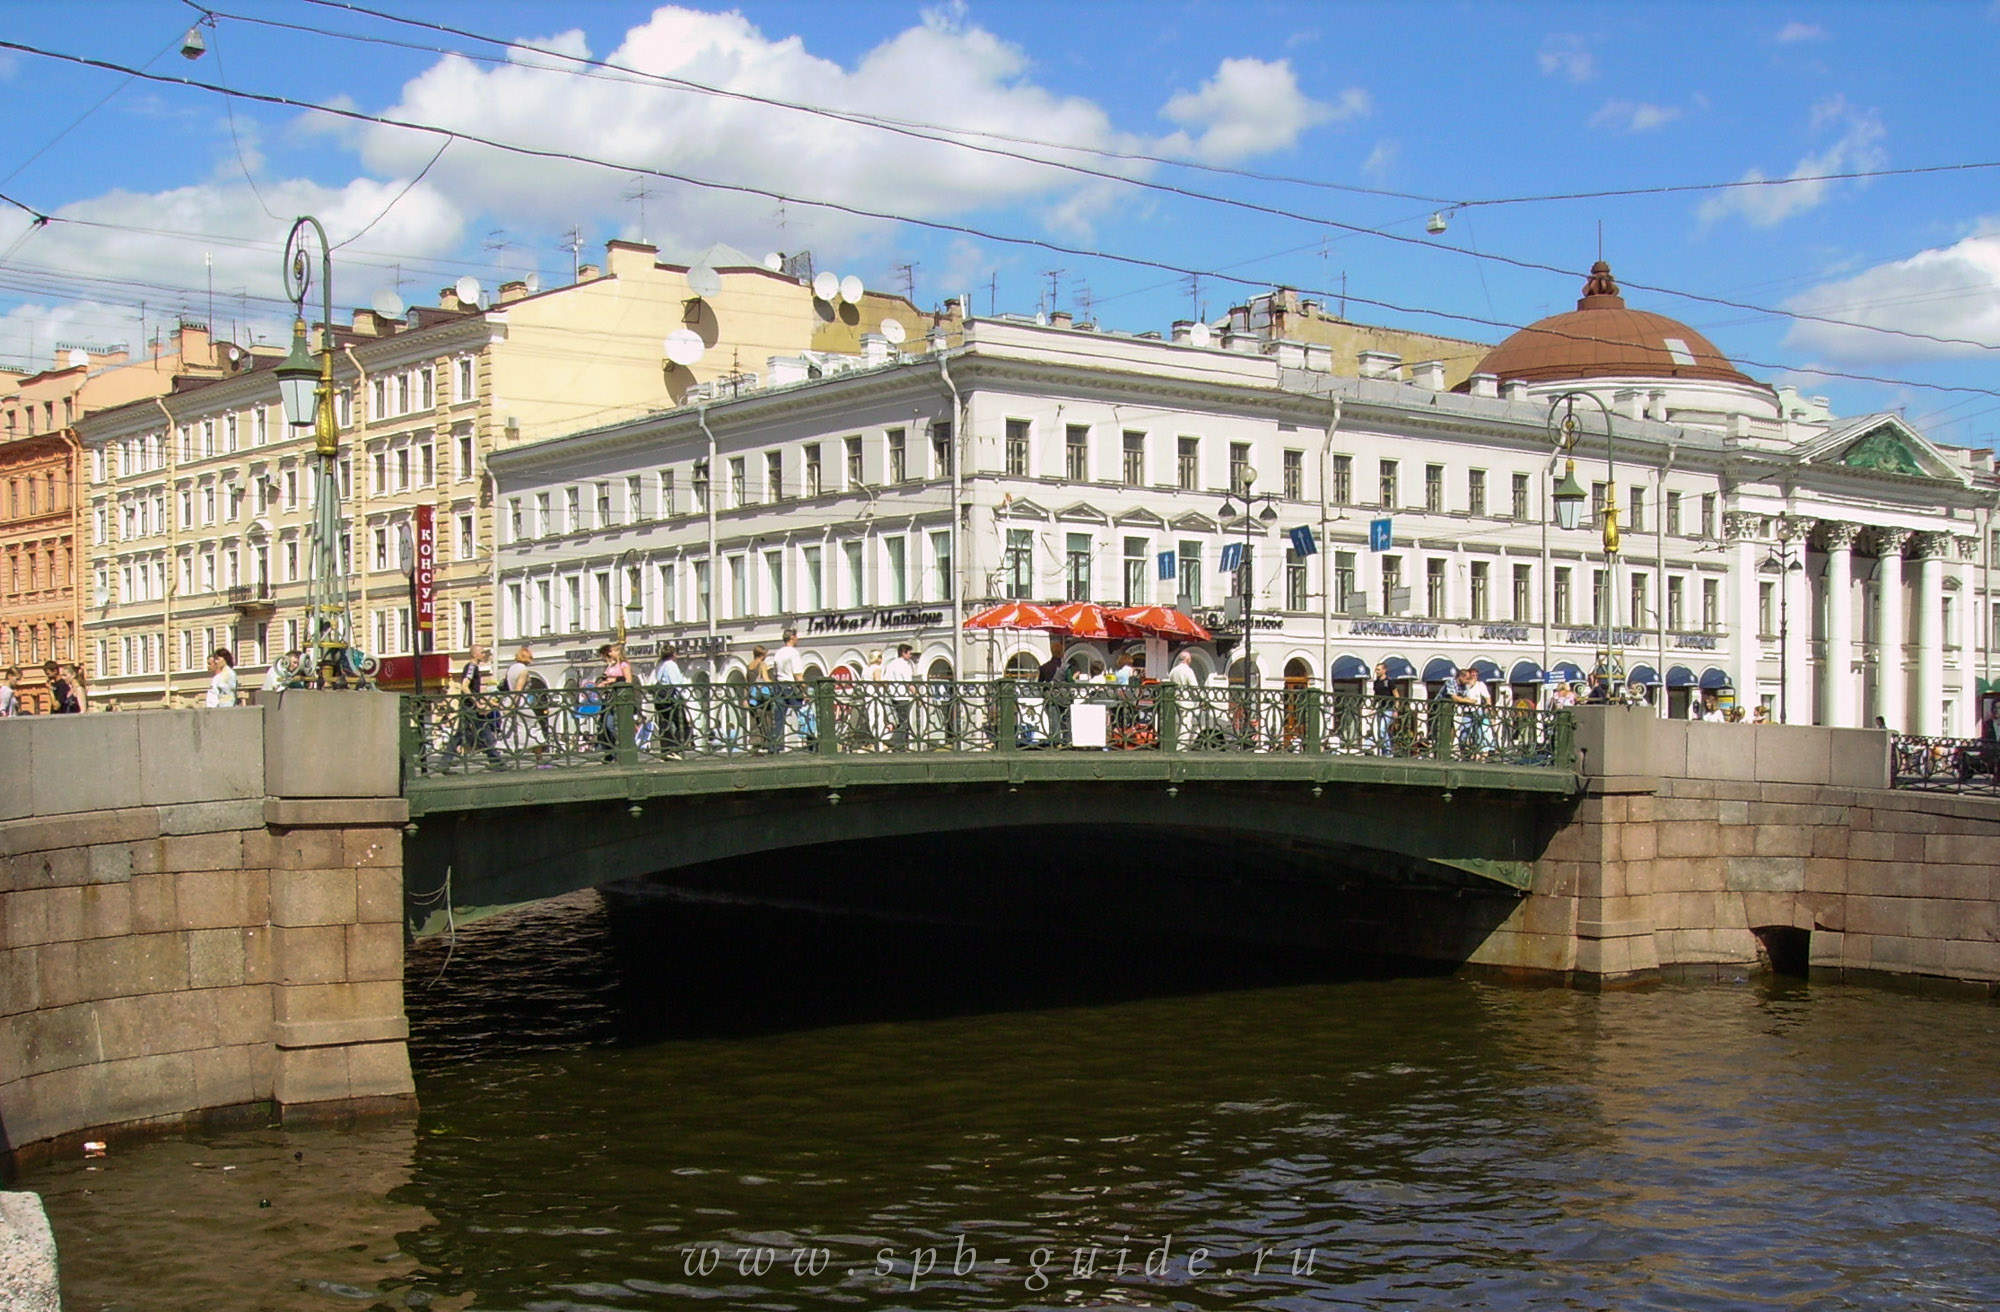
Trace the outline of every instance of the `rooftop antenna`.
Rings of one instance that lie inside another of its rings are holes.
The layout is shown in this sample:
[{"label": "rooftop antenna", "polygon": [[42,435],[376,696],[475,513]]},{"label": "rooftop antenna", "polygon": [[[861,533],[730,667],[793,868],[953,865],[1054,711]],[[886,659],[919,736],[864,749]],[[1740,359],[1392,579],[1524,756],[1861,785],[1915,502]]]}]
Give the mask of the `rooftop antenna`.
[{"label": "rooftop antenna", "polygon": [[623,193],[623,198],[627,200],[637,200],[639,204],[639,239],[642,244],[646,242],[646,198],[653,193],[649,191],[646,179],[642,176],[635,178],[634,184]]},{"label": "rooftop antenna", "polygon": [[921,266],[919,262],[912,261],[894,265],[893,270],[900,275],[903,285],[905,298],[914,304],[915,300],[914,269]]},{"label": "rooftop antenna", "polygon": [[1603,222],[1601,218],[1597,221],[1597,261],[1602,262],[1604,257],[1603,228]]},{"label": "rooftop antenna", "polygon": [[1050,283],[1046,308],[1048,312],[1053,313],[1059,302],[1059,279],[1066,270],[1061,268],[1043,270],[1043,276],[1047,277]]},{"label": "rooftop antenna", "polygon": [[573,224],[563,236],[563,240],[557,243],[557,249],[567,251],[572,256],[572,283],[576,282],[580,275],[580,254],[583,244],[579,227]]},{"label": "rooftop antenna", "polygon": [[1078,307],[1082,319],[1086,322],[1090,322],[1093,302],[1087,279],[1079,279],[1073,292],[1073,297]]},{"label": "rooftop antenna", "polygon": [[204,255],[207,283],[207,313],[206,317],[211,333],[211,342],[213,338],[214,310],[213,262],[212,251],[205,251]]},{"label": "rooftop antenna", "polygon": [[[989,316],[997,316],[997,270],[990,271],[989,290]],[[965,309],[965,313],[969,315],[972,308],[968,305]]]}]

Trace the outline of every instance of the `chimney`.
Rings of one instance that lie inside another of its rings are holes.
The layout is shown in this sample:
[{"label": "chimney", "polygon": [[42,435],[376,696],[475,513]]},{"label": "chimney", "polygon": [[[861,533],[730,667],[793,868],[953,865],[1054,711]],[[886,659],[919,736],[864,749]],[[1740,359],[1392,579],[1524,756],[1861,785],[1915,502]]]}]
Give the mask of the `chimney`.
[{"label": "chimney", "polygon": [[528,293],[526,281],[515,280],[502,283],[499,290],[499,303],[504,304],[524,298]]},{"label": "chimney", "polygon": [[1068,329],[1072,327],[1073,321],[1073,315],[1067,311],[1055,311],[1050,316],[1050,326],[1060,329]]},{"label": "chimney", "polygon": [[1525,403],[1528,399],[1528,386],[1525,380],[1517,379],[1508,379],[1502,383],[1501,390],[1503,398],[1510,403]]},{"label": "chimney", "polygon": [[1225,350],[1239,353],[1254,354],[1259,352],[1262,343],[1256,334],[1232,328],[1224,331],[1222,338],[1222,345]]},{"label": "chimney", "polygon": [[1300,313],[1307,318],[1317,317],[1320,308],[1318,300],[1306,299],[1301,302]]},{"label": "chimney", "polygon": [[776,387],[806,381],[810,376],[808,361],[801,357],[770,356],[767,360],[766,380],[769,386]]},{"label": "chimney", "polygon": [[384,331],[381,319],[374,311],[367,309],[355,309],[352,319],[352,329],[357,335],[368,336],[382,336]]},{"label": "chimney", "polygon": [[1499,394],[1499,377],[1494,373],[1473,373],[1469,380],[1469,394],[1478,397],[1498,399]]},{"label": "chimney", "polygon": [[580,283],[597,279],[601,273],[600,267],[596,264],[587,263],[579,265],[577,270],[576,281]]},{"label": "chimney", "polygon": [[1419,387],[1436,392],[1443,391],[1445,383],[1445,366],[1441,360],[1429,360],[1411,366],[1411,381]]},{"label": "chimney", "polygon": [[1187,345],[1191,344],[1194,325],[1194,321],[1188,320],[1175,320],[1171,326],[1171,341],[1176,344]]},{"label": "chimney", "polygon": [[206,325],[186,321],[182,321],[173,334],[177,352],[184,365],[212,367],[216,364],[210,332]]},{"label": "chimney", "polygon": [[1664,389],[1653,389],[1648,392],[1646,402],[1646,417],[1657,421],[1666,422],[1667,416],[1666,393]]},{"label": "chimney", "polygon": [[1274,356],[1279,367],[1286,369],[1306,369],[1306,347],[1304,343],[1289,339],[1281,339],[1269,344],[1266,348],[1267,353]]},{"label": "chimney", "polygon": [[948,319],[961,317],[960,307],[961,303],[959,299],[955,297],[946,300],[943,304],[942,314]]},{"label": "chimney", "polygon": [[1303,348],[1304,352],[1305,367],[1310,371],[1331,373],[1333,366],[1333,347],[1326,343],[1306,343]]},{"label": "chimney", "polygon": [[879,333],[862,333],[861,338],[862,358],[867,366],[874,366],[887,363],[890,358],[890,343],[887,338]]},{"label": "chimney", "polygon": [[1639,389],[1621,389],[1613,393],[1613,412],[1630,419],[1637,420],[1644,418],[1645,393]]},{"label": "chimney", "polygon": [[1397,376],[1402,358],[1396,353],[1368,350],[1358,353],[1358,361],[1360,376],[1364,378],[1381,379],[1392,379]]},{"label": "chimney", "polygon": [[462,309],[455,286],[447,286],[439,291],[439,307],[447,311],[456,312]]}]

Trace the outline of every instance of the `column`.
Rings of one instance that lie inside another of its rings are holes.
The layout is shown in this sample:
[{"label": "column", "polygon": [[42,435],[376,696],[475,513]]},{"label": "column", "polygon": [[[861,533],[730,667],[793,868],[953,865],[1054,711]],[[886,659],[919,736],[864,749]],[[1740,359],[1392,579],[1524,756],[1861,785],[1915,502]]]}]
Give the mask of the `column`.
[{"label": "column", "polygon": [[1943,554],[1950,549],[1950,535],[1941,533],[1918,533],[1913,544],[1918,563],[1915,609],[1916,673],[1913,724],[1915,732],[1929,737],[1945,734],[1942,709],[1944,653],[1941,626]]},{"label": "column", "polygon": [[1724,532],[1733,542],[1732,584],[1735,594],[1735,612],[1731,628],[1731,661],[1724,666],[1734,677],[1739,703],[1752,707],[1759,702],[1762,647],[1758,611],[1759,567],[1764,555],[1764,546],[1754,539],[1760,525],[1758,516],[1732,513],[1724,516]]},{"label": "column", "polygon": [[1956,722],[1945,725],[1949,736],[1977,736],[1981,711],[1979,681],[1984,673],[1982,662],[1982,629],[1976,626],[1986,623],[1983,597],[1974,583],[1980,552],[1980,537],[1965,534],[1954,539],[1957,555],[1952,574],[1959,581],[1957,631],[1959,674],[1959,689]]},{"label": "column", "polygon": [[1904,569],[1902,551],[1912,535],[1907,529],[1879,529],[1874,533],[1879,557],[1878,584],[1880,599],[1877,671],[1879,712],[1894,732],[1916,732],[1909,715],[1905,673]]},{"label": "column", "polygon": [[1826,695],[1824,702],[1826,723],[1841,727],[1859,726],[1853,656],[1852,547],[1860,528],[1853,523],[1826,522],[1821,526],[1828,554],[1825,589],[1827,606],[1826,655],[1823,676]]},{"label": "column", "polygon": [[1810,724],[1816,722],[1811,660],[1813,621],[1811,580],[1806,565],[1811,521],[1793,518],[1783,521],[1781,534],[1791,545],[1790,561],[1797,567],[1787,570],[1779,579],[1781,622],[1787,630],[1782,646],[1783,713],[1787,723]]}]

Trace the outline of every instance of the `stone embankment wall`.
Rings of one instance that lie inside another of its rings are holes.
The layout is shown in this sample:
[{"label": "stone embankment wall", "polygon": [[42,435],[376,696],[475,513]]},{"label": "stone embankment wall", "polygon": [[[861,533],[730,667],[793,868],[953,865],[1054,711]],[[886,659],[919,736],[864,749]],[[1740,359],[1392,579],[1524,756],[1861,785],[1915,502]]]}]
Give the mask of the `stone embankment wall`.
[{"label": "stone embankment wall", "polygon": [[271,707],[0,720],[0,1152],[133,1123],[169,1121],[226,1109],[291,1117],[408,1101],[413,1095],[402,1003],[402,825],[407,811],[397,792],[394,698],[378,694],[293,692]]},{"label": "stone embankment wall", "polygon": [[1776,945],[1794,945],[1813,970],[1926,977],[2000,985],[2000,800],[1889,789],[1887,735],[1881,731],[1664,722],[1641,710],[1590,708],[1578,715],[1588,793],[1550,834],[1529,899],[1471,955],[1476,962],[1610,979],[1675,968],[1738,968],[1769,960]]}]

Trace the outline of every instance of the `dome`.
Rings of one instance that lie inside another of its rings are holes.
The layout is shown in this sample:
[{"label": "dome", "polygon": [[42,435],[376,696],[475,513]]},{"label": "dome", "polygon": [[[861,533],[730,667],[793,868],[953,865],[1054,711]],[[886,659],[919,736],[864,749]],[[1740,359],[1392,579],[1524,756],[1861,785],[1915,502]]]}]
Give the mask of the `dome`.
[{"label": "dome", "polygon": [[1594,263],[1576,310],[1543,318],[1508,337],[1484,357],[1474,371],[1532,383],[1603,378],[1654,377],[1666,379],[1710,379],[1755,386],[1754,381],[1735,368],[1706,337],[1679,321],[1654,313],[1628,309],[1606,262]]}]

